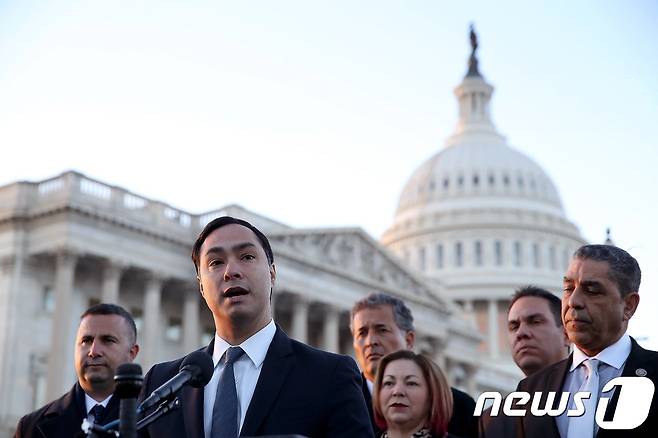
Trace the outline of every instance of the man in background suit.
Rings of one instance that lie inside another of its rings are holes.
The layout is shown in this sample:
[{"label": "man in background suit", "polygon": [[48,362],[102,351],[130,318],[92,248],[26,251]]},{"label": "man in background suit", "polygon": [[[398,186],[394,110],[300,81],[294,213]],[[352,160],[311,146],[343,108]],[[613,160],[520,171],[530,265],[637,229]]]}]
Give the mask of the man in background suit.
[{"label": "man in background suit", "polygon": [[132,316],[122,307],[112,304],[98,304],[87,309],[82,315],[76,337],[75,354],[75,368],[78,380],[69,393],[22,418],[18,424],[14,438],[70,438],[74,436],[82,436],[81,423],[85,418],[96,423],[104,424],[119,417],[119,401],[113,394],[115,386],[114,377],[116,369],[119,365],[133,361],[139,350],[136,340],[136,327]]},{"label": "man in background suit", "polygon": [[[518,390],[531,393],[553,391],[574,393],[580,391],[591,392],[591,398],[586,401],[585,414],[579,417],[568,417],[565,413],[557,417],[543,416],[532,416],[529,409],[525,417],[519,417],[519,436],[538,438],[645,437],[658,435],[658,395],[654,392],[647,419],[638,428],[627,430],[600,429],[594,419],[594,410],[602,396],[601,390],[606,383],[617,377],[648,377],[658,386],[658,352],[643,349],[626,332],[629,321],[637,309],[639,302],[640,269],[636,260],[624,250],[611,245],[585,245],[576,250],[563,280],[562,317],[567,334],[574,347],[572,355],[567,359],[550,366],[520,382]],[[619,393],[617,388],[614,395],[609,393],[610,401],[606,416],[614,411]],[[567,408],[573,409],[573,396]],[[647,406],[636,406],[637,410]]]},{"label": "man in background suit", "polygon": [[[363,374],[362,392],[367,402],[372,425],[376,433],[380,432],[375,425],[372,407],[372,387],[380,359],[387,354],[404,349],[413,350],[415,338],[415,332],[412,313],[401,299],[382,293],[373,293],[354,304],[351,313],[351,320],[350,327],[353,337],[353,344],[358,362]],[[453,414],[448,427],[448,432],[458,437],[473,438],[478,437],[478,427],[477,418],[473,416],[475,402],[468,394],[451,387],[453,398]]]},{"label": "man in background suit", "polygon": [[[508,338],[514,362],[523,372],[525,376],[531,375],[547,366],[565,359],[568,355],[569,342],[562,323],[561,314],[561,303],[559,298],[546,290],[533,286],[526,286],[517,290],[512,297],[508,311]],[[490,417],[491,407],[480,416],[479,424],[480,430],[480,438],[504,438],[516,436],[516,429],[517,419],[513,417],[506,417],[501,409],[495,417]]]},{"label": "man in background suit", "polygon": [[[193,248],[192,255],[202,296],[213,315],[216,331],[215,338],[205,350],[212,356],[215,367],[212,379],[203,389],[184,387],[180,394],[181,408],[151,424],[143,435],[155,438],[174,437],[206,438],[294,434],[312,437],[373,437],[365,402],[360,390],[361,379],[355,363],[351,358],[318,350],[289,338],[272,320],[271,295],[276,276],[273,253],[266,235],[246,221],[226,216],[211,221],[200,234]],[[178,372],[182,359],[156,365],[145,376],[143,395],[147,395]]]}]

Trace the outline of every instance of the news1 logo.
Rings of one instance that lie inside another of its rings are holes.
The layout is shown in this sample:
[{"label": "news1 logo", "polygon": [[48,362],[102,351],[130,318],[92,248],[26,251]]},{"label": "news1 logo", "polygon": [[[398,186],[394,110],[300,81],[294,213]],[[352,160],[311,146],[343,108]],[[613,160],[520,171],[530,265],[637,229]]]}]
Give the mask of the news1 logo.
[{"label": "news1 logo", "polygon": [[[617,388],[619,394],[616,407],[610,419],[605,419],[610,398],[600,397],[596,410],[595,419],[599,427],[603,429],[633,429],[641,425],[648,417],[655,388],[652,380],[646,377],[618,377],[606,383],[602,390],[603,394]],[[556,417],[561,415],[566,411],[569,400],[569,392],[563,392],[557,407],[555,405],[556,392],[548,392],[544,406],[540,407],[543,392],[535,392],[533,398],[529,393],[518,391],[509,394],[505,399],[503,406],[503,413],[510,417],[519,417],[526,416],[528,410],[517,406],[526,406],[531,399],[530,415],[537,416],[549,416]],[[503,396],[497,392],[484,392],[478,398],[473,416],[478,416],[482,414],[486,400],[492,400],[491,417],[498,416]],[[589,399],[591,395],[589,392],[578,392],[574,394],[574,409],[571,409],[565,414],[570,417],[578,417],[585,414],[585,405],[583,401]]]}]

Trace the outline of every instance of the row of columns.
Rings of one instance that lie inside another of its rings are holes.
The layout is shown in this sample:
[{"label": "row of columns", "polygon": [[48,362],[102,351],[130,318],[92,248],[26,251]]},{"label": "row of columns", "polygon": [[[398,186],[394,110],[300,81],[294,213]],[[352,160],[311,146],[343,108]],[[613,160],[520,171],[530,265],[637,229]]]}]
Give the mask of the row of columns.
[{"label": "row of columns", "polygon": [[[64,250],[56,253],[54,290],[55,302],[50,343],[51,348],[48,360],[46,392],[47,399],[54,399],[67,389],[62,386],[68,383],[62,378],[62,370],[68,369],[71,362],[68,352],[71,344],[70,333],[75,273],[78,257],[74,252]],[[161,325],[162,317],[161,307],[162,291],[166,277],[155,273],[149,275],[145,285],[143,307],[143,326],[139,334],[140,342],[140,361],[146,368],[156,362],[161,349],[162,329]],[[184,292],[182,319],[182,347],[185,352],[198,348],[200,339],[200,329],[199,298],[198,291],[191,286]],[[121,277],[127,266],[105,260],[101,285],[101,302],[118,303]]]},{"label": "row of columns", "polygon": [[[324,308],[324,314],[322,330],[322,343],[319,347],[326,351],[340,352],[340,316],[341,310],[338,308],[329,304],[323,304]],[[292,301],[291,317],[291,336],[298,341],[308,343],[308,324],[309,310],[311,302],[302,296],[296,295]]]}]

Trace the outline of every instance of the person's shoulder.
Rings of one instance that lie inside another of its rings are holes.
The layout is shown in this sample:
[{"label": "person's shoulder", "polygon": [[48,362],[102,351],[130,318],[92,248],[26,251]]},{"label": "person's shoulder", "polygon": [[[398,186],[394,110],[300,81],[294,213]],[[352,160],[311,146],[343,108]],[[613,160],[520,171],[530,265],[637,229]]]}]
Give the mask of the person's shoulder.
[{"label": "person's shoulder", "polygon": [[20,419],[17,426],[16,437],[31,436],[31,431],[36,425],[39,422],[43,419],[53,415],[59,414],[62,403],[68,394],[65,394],[60,397],[25,415]]},{"label": "person's shoulder", "polygon": [[293,353],[311,360],[325,361],[330,363],[334,363],[348,360],[352,359],[348,356],[347,356],[322,350],[290,338],[290,343]]},{"label": "person's shoulder", "polygon": [[164,379],[168,379],[172,377],[178,373],[181,365],[186,356],[185,356],[169,361],[157,363],[151,367],[145,377],[146,382],[159,382]]},{"label": "person's shoulder", "polygon": [[458,404],[463,406],[466,405],[470,406],[475,407],[475,400],[470,395],[465,392],[451,386],[452,396],[453,394],[453,400],[454,404]]},{"label": "person's shoulder", "polygon": [[563,360],[547,366],[532,374],[531,374],[520,381],[518,387],[523,388],[533,387],[537,385],[544,385],[548,378],[557,373],[564,373],[571,360],[571,355]]}]

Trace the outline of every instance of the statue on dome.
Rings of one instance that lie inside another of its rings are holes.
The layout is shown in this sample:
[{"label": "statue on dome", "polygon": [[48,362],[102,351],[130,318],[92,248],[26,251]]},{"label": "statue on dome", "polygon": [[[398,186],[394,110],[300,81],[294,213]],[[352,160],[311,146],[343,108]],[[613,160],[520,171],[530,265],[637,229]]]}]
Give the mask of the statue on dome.
[{"label": "statue on dome", "polygon": [[469,65],[468,71],[466,76],[481,76],[478,69],[478,61],[476,57],[476,51],[478,47],[478,40],[477,35],[475,32],[474,25],[475,24],[471,23],[470,28],[470,42],[472,49],[471,55],[470,56],[468,65]]}]

